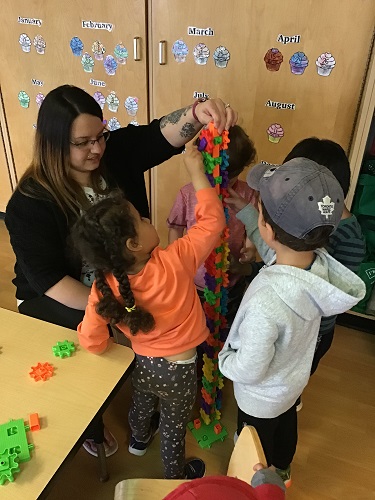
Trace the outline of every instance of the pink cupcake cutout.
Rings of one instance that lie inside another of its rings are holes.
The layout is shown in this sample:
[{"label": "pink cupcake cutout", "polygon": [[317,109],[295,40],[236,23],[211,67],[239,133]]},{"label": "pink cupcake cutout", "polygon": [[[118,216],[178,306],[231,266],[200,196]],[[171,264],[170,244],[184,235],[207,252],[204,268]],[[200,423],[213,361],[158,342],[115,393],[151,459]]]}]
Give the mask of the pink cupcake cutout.
[{"label": "pink cupcake cutout", "polygon": [[38,107],[39,109],[41,105],[42,104],[45,97],[42,93],[38,93],[36,96],[35,101],[36,99],[36,103]]},{"label": "pink cupcake cutout", "polygon": [[96,91],[93,96],[95,100],[100,106],[103,111],[104,107],[106,101],[105,97],[100,91]]},{"label": "pink cupcake cutout", "polygon": [[323,53],[318,57],[316,61],[317,71],[318,75],[323,76],[329,76],[331,72],[335,66],[336,62],[334,57],[333,57],[331,53],[327,52]]},{"label": "pink cupcake cutout", "polygon": [[272,143],[279,143],[279,142],[284,135],[284,131],[281,125],[277,123],[274,123],[268,127],[267,132],[268,136],[268,140]]}]

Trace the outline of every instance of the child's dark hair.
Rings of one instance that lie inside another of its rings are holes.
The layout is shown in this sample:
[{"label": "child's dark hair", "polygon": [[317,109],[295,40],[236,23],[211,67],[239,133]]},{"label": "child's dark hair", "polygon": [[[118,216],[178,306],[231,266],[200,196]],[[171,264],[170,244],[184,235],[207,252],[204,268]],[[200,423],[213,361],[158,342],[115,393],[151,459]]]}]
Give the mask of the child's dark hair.
[{"label": "child's dark hair", "polygon": [[230,141],[228,145],[229,165],[227,170],[229,179],[236,177],[248,166],[255,160],[256,154],[256,150],[253,142],[242,128],[238,125],[235,125],[229,129],[229,137]]},{"label": "child's dark hair", "polygon": [[268,213],[262,200],[261,199],[261,204],[264,222],[269,224],[274,232],[274,236],[275,240],[295,251],[309,251],[326,246],[328,242],[329,237],[332,232],[333,228],[329,226],[320,226],[313,229],[308,233],[304,239],[298,238],[286,232],[280,227],[274,223]]},{"label": "child's dark hair", "polygon": [[[127,273],[135,263],[135,257],[127,250],[126,242],[129,238],[136,239],[137,237],[135,222],[130,210],[130,204],[120,192],[116,193],[92,206],[78,219],[72,230],[72,238],[75,246],[85,261],[95,269],[96,286],[101,293],[102,297],[96,307],[97,313],[103,317],[108,319],[111,325],[122,323],[130,329],[131,334],[135,335],[139,331],[148,332],[154,328],[156,322],[151,314],[136,304],[130,285]],[[120,294],[124,301],[124,306],[115,298],[105,276],[107,273],[112,273],[118,281]]]},{"label": "child's dark hair", "polygon": [[[229,137],[230,141],[228,145],[229,164],[227,168],[228,178],[231,179],[241,174],[244,169],[252,163],[253,163],[256,157],[256,150],[253,142],[242,128],[238,125],[235,125],[229,129]],[[199,144],[199,138],[194,141],[195,146]]]},{"label": "child's dark hair", "polygon": [[304,157],[312,160],[319,164],[324,166],[331,171],[338,181],[346,198],[350,184],[350,176],[351,174],[349,161],[342,147],[337,143],[327,139],[321,139],[314,137],[304,139],[295,146],[286,157],[283,163],[297,157]]}]

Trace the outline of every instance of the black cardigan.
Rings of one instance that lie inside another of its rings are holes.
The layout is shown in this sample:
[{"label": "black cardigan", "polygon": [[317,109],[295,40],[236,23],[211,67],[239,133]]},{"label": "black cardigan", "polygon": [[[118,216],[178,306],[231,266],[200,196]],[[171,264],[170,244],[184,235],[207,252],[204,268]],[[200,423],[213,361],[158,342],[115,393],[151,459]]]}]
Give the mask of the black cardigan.
[{"label": "black cardigan", "polygon": [[[16,294],[17,299],[25,300],[41,296],[51,287],[67,275],[79,280],[81,271],[81,263],[68,243],[69,225],[64,214],[53,200],[47,201],[48,196],[40,185],[43,200],[26,196],[15,190],[6,208],[5,222],[10,235],[10,241],[16,256],[15,272],[16,276],[13,282],[17,289]],[[104,159],[107,168],[109,187],[120,187],[142,216],[148,216],[149,212],[144,179],[144,172],[181,152],[183,148],[173,148],[160,132],[159,120],[155,120],[148,125],[135,127],[131,125],[112,132],[106,148]]]}]

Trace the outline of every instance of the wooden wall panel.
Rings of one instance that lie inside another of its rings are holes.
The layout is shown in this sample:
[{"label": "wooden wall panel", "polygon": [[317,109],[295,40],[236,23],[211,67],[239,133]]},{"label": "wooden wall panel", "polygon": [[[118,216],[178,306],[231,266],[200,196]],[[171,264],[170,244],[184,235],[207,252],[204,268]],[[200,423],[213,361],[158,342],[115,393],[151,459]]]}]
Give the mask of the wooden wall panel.
[{"label": "wooden wall panel", "polygon": [[[258,153],[258,160],[273,163],[281,162],[293,146],[301,139],[311,136],[325,137],[337,141],[346,149],[350,141],[366,67],[374,23],[375,7],[372,0],[361,0],[355,4],[355,22],[353,22],[353,2],[336,0],[328,2],[321,0],[308,1],[290,0],[277,5],[271,0],[234,0],[229,4],[223,0],[209,0],[203,4],[196,2],[158,0],[151,3],[152,115],[159,116],[192,102],[195,91],[208,93],[212,97],[219,96],[240,112],[240,123],[255,142]],[[153,171],[153,210],[158,230],[166,237],[165,220],[179,187],[187,180],[179,159],[174,159]],[[337,64],[328,77],[319,76],[315,60],[324,52],[331,52]],[[289,60],[296,51],[303,51],[310,62],[302,75],[291,74]],[[279,71],[267,71],[264,56],[270,48],[278,48],[284,57]],[[210,56],[206,65],[199,66],[194,62],[193,51],[195,45],[203,42],[210,49]],[[220,44],[230,51],[230,59],[226,69],[216,67],[212,55]],[[184,41],[189,51],[185,62],[176,62],[172,53],[172,45],[179,39]],[[267,128],[276,122],[283,127],[284,135],[278,144],[269,142]],[[188,26],[213,29],[214,36],[188,36]],[[166,40],[166,65],[158,65],[159,40]],[[294,110],[278,109],[265,106],[268,100],[296,105]],[[279,34],[287,36],[300,35],[300,42],[284,44],[277,40]]]}]

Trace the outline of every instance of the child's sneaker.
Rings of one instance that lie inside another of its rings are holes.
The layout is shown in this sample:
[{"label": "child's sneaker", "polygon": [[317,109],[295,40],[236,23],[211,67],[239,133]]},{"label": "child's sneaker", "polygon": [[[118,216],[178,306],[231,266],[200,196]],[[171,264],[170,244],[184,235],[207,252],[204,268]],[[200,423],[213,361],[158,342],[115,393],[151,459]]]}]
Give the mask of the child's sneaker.
[{"label": "child's sneaker", "polygon": [[206,469],[205,463],[200,459],[193,459],[186,463],[186,464],[184,468],[185,475],[185,479],[192,480],[192,479],[196,479],[204,477]]},{"label": "child's sneaker", "polygon": [[129,453],[138,456],[143,456],[146,452],[148,447],[151,442],[152,438],[157,434],[159,430],[159,426],[160,414],[159,412],[155,412],[151,418],[150,423],[150,435],[149,439],[145,442],[139,441],[136,440],[132,434],[130,442],[128,449]]},{"label": "child's sneaker", "polygon": [[290,465],[286,468],[288,469],[281,469],[275,468],[275,471],[283,481],[285,485],[286,489],[290,487],[292,483],[291,476],[291,469]]}]

